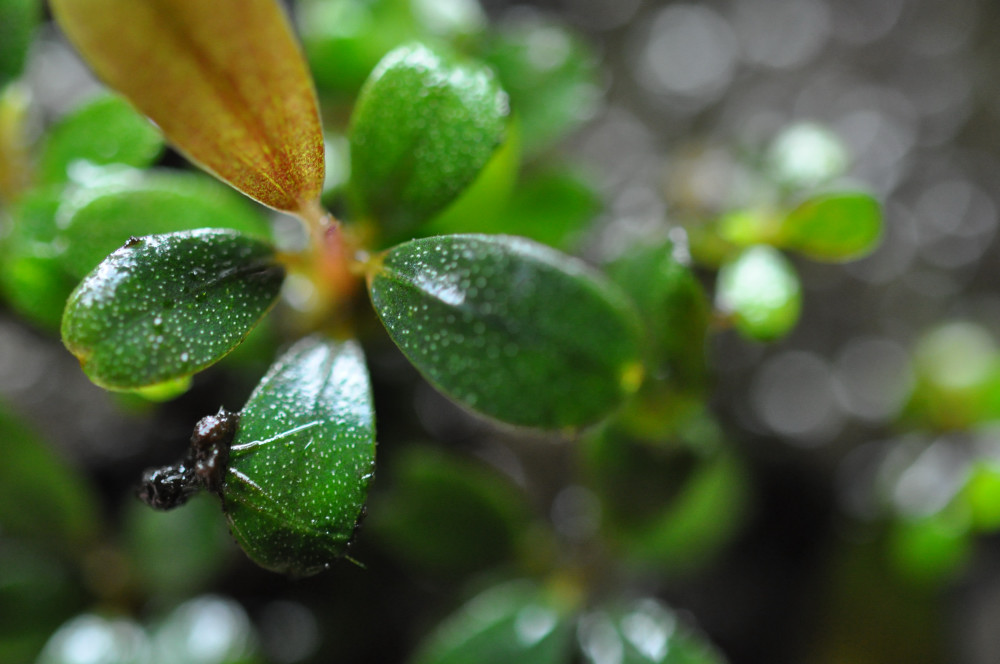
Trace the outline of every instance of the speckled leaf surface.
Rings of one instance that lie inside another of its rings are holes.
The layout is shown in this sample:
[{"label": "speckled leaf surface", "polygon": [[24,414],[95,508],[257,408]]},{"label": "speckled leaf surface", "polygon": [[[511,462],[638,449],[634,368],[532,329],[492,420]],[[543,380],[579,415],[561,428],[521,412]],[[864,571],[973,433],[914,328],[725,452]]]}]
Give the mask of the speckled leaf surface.
[{"label": "speckled leaf surface", "polygon": [[374,414],[369,378],[360,346],[355,341],[338,342],[313,335],[297,343],[275,363],[245,405],[231,452],[223,490],[224,507],[233,535],[251,559],[267,569],[300,576],[319,572],[344,554],[363,509],[374,468],[375,450]]},{"label": "speckled leaf surface", "polygon": [[509,236],[457,235],[414,240],[389,250],[368,281],[372,302],[393,340],[432,384],[464,405],[493,418],[518,425],[554,429],[591,424],[612,412],[627,395],[636,389],[641,378],[638,316],[622,294],[598,273],[580,261],[528,240]]},{"label": "speckled leaf surface", "polygon": [[384,58],[363,87],[352,117],[350,132],[352,186],[362,208],[373,217],[389,237],[397,236],[427,220],[446,206],[474,180],[502,140],[507,112],[507,98],[487,67],[471,63],[455,63],[421,45],[399,47]]},{"label": "speckled leaf surface", "polygon": [[102,180],[69,193],[57,213],[58,239],[61,260],[67,271],[81,279],[108,255],[132,237],[204,228],[230,228],[263,240],[271,237],[269,221],[246,198],[203,174],[162,169],[149,171],[129,171]]},{"label": "speckled leaf surface", "polygon": [[252,198],[277,209],[294,212],[311,207],[319,197],[324,177],[324,152],[316,99],[305,63],[280,4],[272,0],[149,0],[53,0],[50,5],[59,24],[100,77],[156,122],[170,141],[191,159]]},{"label": "speckled leaf surface", "polygon": [[731,316],[736,327],[741,333],[750,338],[763,341],[774,340],[789,332],[798,321],[802,299],[801,284],[793,265],[777,250],[765,245],[755,245],[743,251],[731,261],[722,266],[718,275],[716,291],[716,305],[724,313]]},{"label": "speckled leaf surface", "polygon": [[194,373],[212,364],[236,347],[275,301],[284,277],[284,269],[276,260],[272,246],[232,230],[204,229],[138,238],[115,251],[81,282],[68,300],[62,323],[62,339],[94,383],[113,389],[129,389],[152,385]]},{"label": "speckled leaf surface", "polygon": [[834,261],[845,261],[864,256],[876,247],[882,231],[882,214],[878,201],[869,194],[858,192],[840,192],[816,196],[802,203],[787,216],[782,225],[782,239],[784,245],[817,260]]}]

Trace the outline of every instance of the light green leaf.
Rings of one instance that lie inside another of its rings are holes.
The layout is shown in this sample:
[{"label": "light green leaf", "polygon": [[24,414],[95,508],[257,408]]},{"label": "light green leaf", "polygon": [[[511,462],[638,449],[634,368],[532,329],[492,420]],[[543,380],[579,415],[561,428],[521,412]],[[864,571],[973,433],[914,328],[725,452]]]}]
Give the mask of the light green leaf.
[{"label": "light green leaf", "polygon": [[732,316],[736,329],[750,338],[762,341],[774,340],[788,333],[797,322],[801,307],[801,286],[794,267],[780,252],[766,245],[755,245],[745,250],[731,261],[723,265],[719,271],[716,289],[716,305],[722,312]]},{"label": "light green leaf", "polygon": [[224,229],[203,229],[132,239],[112,254],[82,281],[68,300],[62,324],[63,341],[95,383],[111,389],[129,389],[148,386],[194,373],[211,365],[236,347],[276,300],[284,277],[284,268],[277,262],[274,249],[261,241]]},{"label": "light green leaf", "polygon": [[374,413],[369,378],[360,346],[355,342],[338,342],[314,336],[298,342],[273,365],[244,407],[230,456],[222,493],[224,508],[232,533],[249,557],[265,568],[298,576],[318,573],[344,555],[360,519],[374,469],[375,449]]},{"label": "light green leaf", "polygon": [[844,261],[858,258],[870,252],[876,247],[882,231],[882,215],[879,203],[869,194],[853,192],[843,192],[816,196],[802,203],[785,218],[780,233],[782,245],[817,260],[832,261]]},{"label": "light green leaf", "polygon": [[372,302],[393,340],[434,386],[473,410],[512,424],[551,429],[588,425],[611,413],[640,384],[642,372],[639,356],[639,326],[636,314],[623,294],[585,263],[525,239],[506,236],[458,235],[419,239],[395,247],[384,254],[368,278]]},{"label": "light green leaf", "polygon": [[395,49],[384,58],[363,87],[352,117],[350,130],[352,187],[361,207],[374,218],[388,237],[395,237],[426,221],[453,201],[477,176],[503,139],[508,100],[488,68],[478,64],[453,62],[424,46],[416,44]]}]

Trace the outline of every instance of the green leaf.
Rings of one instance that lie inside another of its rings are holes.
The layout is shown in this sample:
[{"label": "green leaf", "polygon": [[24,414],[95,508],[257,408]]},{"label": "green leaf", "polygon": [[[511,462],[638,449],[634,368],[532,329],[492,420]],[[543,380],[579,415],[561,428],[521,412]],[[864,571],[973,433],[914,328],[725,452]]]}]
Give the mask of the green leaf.
[{"label": "green leaf", "polygon": [[418,239],[398,246],[386,252],[368,279],[372,302],[393,340],[432,384],[461,403],[488,416],[517,425],[552,429],[588,425],[611,413],[641,382],[638,318],[625,297],[599,274],[582,262],[525,239],[506,236],[464,235]]},{"label": "green leaf", "polygon": [[230,228],[262,240],[270,240],[271,233],[268,221],[243,197],[209,177],[196,173],[162,170],[142,172],[131,171],[99,179],[93,184],[69,193],[57,214],[62,261],[68,272],[81,279],[107,256],[131,237],[205,228]]},{"label": "green leaf", "polygon": [[163,139],[157,128],[135,110],[122,98],[112,95],[103,95],[87,102],[59,121],[48,133],[41,149],[37,176],[40,183],[60,183],[70,179],[73,166],[79,162],[88,162],[95,165],[122,164],[138,167],[144,167],[154,162],[163,150]]},{"label": "green leaf", "polygon": [[19,77],[23,70],[28,50],[37,27],[43,16],[41,0],[0,0],[0,90],[10,81]]},{"label": "green leaf", "polygon": [[211,365],[236,347],[276,300],[284,277],[284,268],[277,262],[274,248],[260,241],[226,229],[206,229],[135,238],[113,253],[82,281],[68,300],[62,324],[63,340],[93,382],[111,389],[128,389],[148,386],[194,373]]},{"label": "green leaf", "polygon": [[586,664],[602,664],[613,661],[623,664],[724,664],[727,660],[705,639],[683,624],[682,619],[670,608],[655,598],[643,598],[618,606],[590,612],[581,618],[577,635]]},{"label": "green leaf", "polygon": [[490,588],[475,597],[441,624],[418,649],[412,664],[465,664],[469,662],[480,664],[565,664],[571,661],[571,642],[573,631],[574,602],[556,591],[528,581],[515,581]]},{"label": "green leaf", "polygon": [[344,555],[362,513],[374,467],[375,451],[374,413],[369,378],[360,346],[355,341],[339,342],[311,336],[295,344],[272,367],[245,404],[231,452],[222,493],[224,508],[232,533],[249,557],[267,569],[302,576],[319,572]]},{"label": "green leaf", "polygon": [[747,337],[762,341],[774,340],[788,333],[797,322],[801,307],[801,286],[794,267],[780,252],[766,245],[755,245],[743,251],[731,261],[723,265],[719,271],[716,290],[716,305],[723,312],[732,316],[736,328]]},{"label": "green leaf", "polygon": [[350,130],[352,187],[361,207],[376,220],[389,238],[399,236],[432,217],[455,199],[477,176],[503,139],[508,100],[488,68],[480,64],[452,62],[421,44],[397,48],[384,58],[363,87],[352,117]]},{"label": "green leaf", "polygon": [[781,231],[782,244],[816,260],[833,261],[844,261],[858,258],[870,252],[876,247],[882,231],[882,216],[879,202],[868,194],[852,192],[818,195],[802,203],[785,218]]}]

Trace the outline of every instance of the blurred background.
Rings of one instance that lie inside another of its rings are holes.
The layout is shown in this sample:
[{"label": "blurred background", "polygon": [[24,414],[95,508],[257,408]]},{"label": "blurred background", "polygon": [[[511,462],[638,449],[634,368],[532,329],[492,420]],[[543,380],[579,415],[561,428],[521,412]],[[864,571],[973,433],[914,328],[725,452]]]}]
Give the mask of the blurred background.
[{"label": "blurred background", "polygon": [[[378,414],[379,468],[366,519],[349,561],[307,581],[290,580],[254,567],[230,540],[217,504],[206,495],[174,513],[153,513],[131,497],[143,468],[173,461],[184,451],[194,421],[224,405],[239,409],[280,344],[281,330],[264,329],[227,362],[198,376],[186,393],[164,403],[106,393],[88,382],[50,324],[31,319],[8,293],[0,311],[0,610],[0,661],[380,662],[476,660],[434,654],[426,639],[467,600],[514,578],[588,594],[571,609],[585,615],[570,633],[580,654],[537,662],[728,661],[736,663],[997,662],[1000,657],[1000,296],[996,283],[1000,97],[996,91],[1000,49],[989,28],[1000,19],[1000,7],[987,0],[740,0],[721,1],[565,0],[519,4],[487,0],[304,0],[290,5],[315,74],[328,130],[330,204],[345,179],[342,130],[354,94],[375,62],[394,45],[417,38],[443,41],[495,64],[522,120],[521,205],[564,222],[550,242],[599,264],[615,260],[651,238],[668,238],[711,293],[719,265],[699,230],[729,213],[776,205],[786,184],[848,183],[869,190],[883,205],[884,224],[879,248],[859,260],[831,264],[788,253],[802,289],[802,313],[792,332],[766,344],[722,325],[707,334],[707,415],[694,418],[676,446],[608,448],[599,432],[585,442],[515,433],[474,418],[435,393],[382,337],[367,341]],[[35,32],[18,86],[29,97],[28,134],[37,138],[100,89],[53,25],[43,20]],[[677,618],[704,650],[688,659],[634,659],[596,646],[593,605],[646,599]],[[183,167],[181,158],[167,150],[157,167]]]}]

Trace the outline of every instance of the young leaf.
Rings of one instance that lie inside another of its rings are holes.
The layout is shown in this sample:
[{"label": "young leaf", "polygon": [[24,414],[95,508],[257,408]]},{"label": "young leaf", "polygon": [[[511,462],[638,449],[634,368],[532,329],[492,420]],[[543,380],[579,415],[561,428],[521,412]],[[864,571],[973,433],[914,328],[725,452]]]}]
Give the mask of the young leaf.
[{"label": "young leaf", "polygon": [[67,271],[79,279],[88,273],[108,255],[131,237],[205,228],[230,228],[266,241],[271,235],[269,222],[245,198],[203,174],[165,170],[143,172],[131,171],[74,191],[67,196],[57,215],[58,233],[62,261]]},{"label": "young leaf", "polygon": [[871,196],[865,193],[846,192],[816,196],[802,203],[787,216],[782,225],[783,245],[817,260],[832,261],[844,261],[861,257],[874,249],[881,234],[882,218],[879,203]]},{"label": "young leaf", "polygon": [[750,338],[762,341],[774,340],[786,334],[797,322],[801,307],[801,286],[794,267],[780,252],[766,245],[756,245],[747,249],[720,269],[717,282],[716,303],[721,311],[732,316],[737,329]]},{"label": "young leaf", "polygon": [[74,163],[85,161],[96,165],[123,164],[142,168],[156,161],[163,149],[163,140],[159,131],[147,119],[136,112],[125,100],[113,95],[104,95],[84,104],[59,121],[48,133],[42,147],[38,167],[38,180],[43,183],[62,183],[70,179],[70,170]]},{"label": "young leaf", "polygon": [[352,117],[350,132],[352,185],[362,207],[373,216],[389,237],[398,236],[430,218],[446,206],[473,181],[501,142],[507,113],[507,99],[487,67],[481,65],[453,63],[421,44],[397,48],[386,56],[363,87]]},{"label": "young leaf", "polygon": [[393,340],[433,385],[465,405],[484,414],[512,424],[552,429],[590,424],[611,413],[641,380],[637,316],[622,293],[582,262],[525,239],[506,236],[458,235],[413,240],[387,251],[368,279],[372,302]]},{"label": "young leaf", "polygon": [[273,247],[232,230],[204,229],[132,239],[112,254],[81,282],[68,300],[62,324],[63,341],[95,383],[111,389],[129,389],[142,387],[189,375],[211,365],[236,347],[275,301],[284,277],[284,269],[276,260]]},{"label": "young leaf", "polygon": [[362,513],[374,467],[375,449],[374,415],[370,384],[360,345],[353,341],[341,343],[311,336],[297,343],[274,364],[244,407],[230,455],[222,492],[224,508],[232,533],[246,553],[262,567],[299,576],[317,573],[344,554]]},{"label": "young leaf", "polygon": [[311,208],[320,195],[324,175],[322,135],[315,96],[305,63],[291,32],[288,21],[276,0],[171,0],[159,2],[135,2],[131,0],[54,0],[51,7],[59,23],[99,76],[157,123],[169,140],[194,161],[244,193],[271,207],[295,213]]}]

